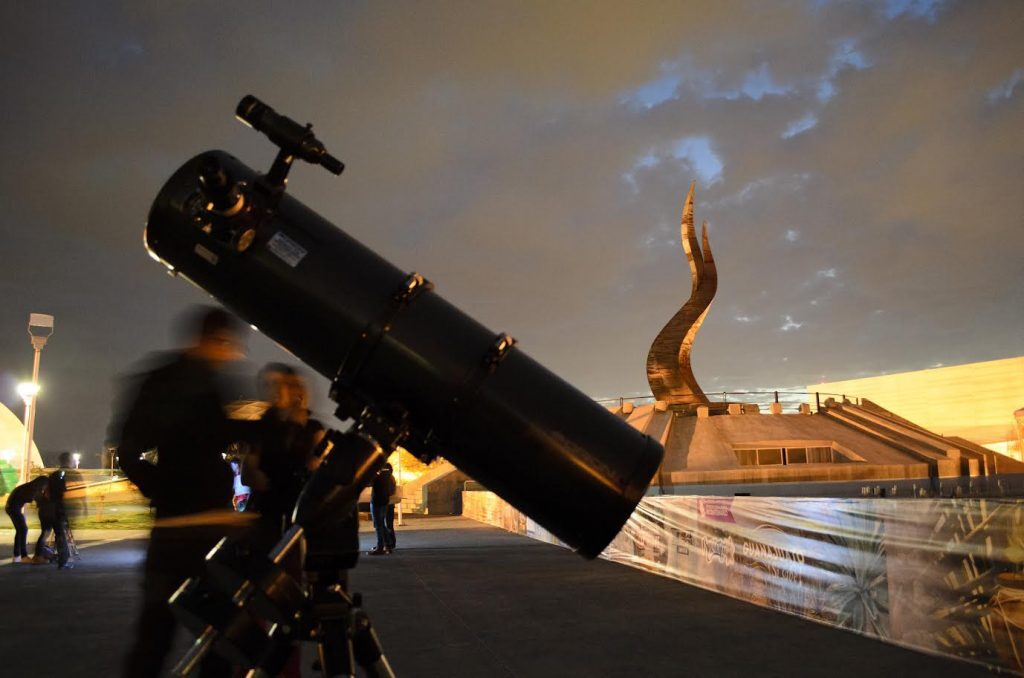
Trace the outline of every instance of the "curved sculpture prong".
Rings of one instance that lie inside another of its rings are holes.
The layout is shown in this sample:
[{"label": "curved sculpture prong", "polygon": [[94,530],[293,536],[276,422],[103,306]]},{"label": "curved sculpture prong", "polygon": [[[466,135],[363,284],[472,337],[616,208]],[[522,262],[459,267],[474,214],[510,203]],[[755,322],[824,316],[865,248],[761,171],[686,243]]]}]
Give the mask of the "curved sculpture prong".
[{"label": "curved sculpture prong", "polygon": [[690,355],[694,339],[709,309],[717,289],[717,271],[708,240],[706,221],[702,226],[701,242],[697,241],[693,213],[695,182],[690,186],[684,207],[681,223],[682,244],[691,270],[691,293],[688,300],[659,333],[652,344],[647,359],[647,372],[649,384],[656,399],[672,405],[705,404],[709,401],[693,376]]}]

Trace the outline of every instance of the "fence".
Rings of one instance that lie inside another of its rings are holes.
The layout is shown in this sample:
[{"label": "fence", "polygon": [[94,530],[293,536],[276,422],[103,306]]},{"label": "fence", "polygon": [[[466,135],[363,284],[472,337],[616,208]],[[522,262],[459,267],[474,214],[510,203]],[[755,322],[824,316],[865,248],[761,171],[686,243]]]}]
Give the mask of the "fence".
[{"label": "fence", "polygon": [[[841,402],[848,400],[859,405],[863,399],[854,395],[828,392],[809,392],[805,390],[757,390],[705,392],[705,396],[713,403],[747,403],[756,405],[766,411],[771,403],[781,403],[784,410],[797,410],[801,404],[810,404],[816,411],[829,397]],[[631,402],[635,404],[648,404],[656,401],[654,395],[636,395],[597,399],[596,402],[607,407],[619,405],[625,402]]]},{"label": "fence", "polygon": [[[1020,501],[984,499],[810,499],[802,498],[661,496],[645,498],[601,557],[762,606],[914,649],[983,664],[997,671],[1024,675],[1024,505]],[[486,490],[465,492],[464,516],[551,543],[558,543],[546,530]]]}]

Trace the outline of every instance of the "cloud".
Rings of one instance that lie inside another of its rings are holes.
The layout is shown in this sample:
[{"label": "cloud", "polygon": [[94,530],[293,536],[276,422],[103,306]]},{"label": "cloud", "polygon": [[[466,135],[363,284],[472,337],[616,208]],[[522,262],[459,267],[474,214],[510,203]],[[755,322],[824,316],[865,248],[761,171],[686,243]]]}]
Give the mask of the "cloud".
[{"label": "cloud", "polygon": [[800,329],[804,324],[803,322],[798,322],[794,321],[790,315],[785,315],[783,318],[783,323],[779,329],[784,332],[787,332]]},{"label": "cloud", "polygon": [[712,146],[712,139],[704,136],[686,137],[675,142],[673,146],[673,152],[676,157],[688,161],[698,175],[703,185],[710,185],[722,179],[723,163],[721,159],[715,152]]},{"label": "cloud", "polygon": [[868,68],[870,64],[864,53],[858,48],[856,41],[846,38],[838,41],[834,46],[826,69],[817,79],[815,93],[818,102],[824,104],[833,98],[837,93],[836,79],[846,70],[858,71]]},{"label": "cloud", "polygon": [[650,108],[675,98],[676,91],[682,81],[683,76],[677,73],[667,73],[626,93],[623,98],[624,101],[646,108]]},{"label": "cloud", "polygon": [[752,180],[735,193],[721,198],[710,204],[714,207],[723,207],[741,205],[753,200],[762,200],[767,196],[776,196],[794,193],[802,191],[811,179],[811,175],[807,173],[800,173],[787,176],[764,176]]},{"label": "cloud", "polygon": [[767,63],[761,63],[754,69],[745,74],[740,90],[742,94],[756,101],[768,95],[780,96],[792,91],[791,87],[776,82]]},{"label": "cloud", "polygon": [[818,122],[817,115],[810,113],[790,123],[780,136],[784,139],[788,139],[814,128]]},{"label": "cloud", "polygon": [[903,16],[908,16],[912,18],[924,18],[934,22],[945,4],[944,0],[886,0],[884,8],[885,16],[889,19],[894,19]]},{"label": "cloud", "polygon": [[988,102],[993,104],[998,103],[1002,100],[1007,100],[1013,98],[1017,85],[1024,81],[1024,68],[1015,70],[1009,78],[998,86],[990,90],[987,95]]}]

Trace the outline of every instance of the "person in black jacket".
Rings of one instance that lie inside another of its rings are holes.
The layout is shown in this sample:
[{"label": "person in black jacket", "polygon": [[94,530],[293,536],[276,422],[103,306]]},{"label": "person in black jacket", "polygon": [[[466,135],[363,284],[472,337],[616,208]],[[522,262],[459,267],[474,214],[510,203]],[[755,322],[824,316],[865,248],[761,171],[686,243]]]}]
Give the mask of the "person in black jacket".
[{"label": "person in black jacket", "polygon": [[45,475],[46,483],[45,490],[36,500],[38,516],[40,523],[40,535],[35,546],[33,562],[37,564],[52,563],[56,558],[56,554],[48,545],[49,536],[55,531],[57,523],[57,508],[50,495],[50,477]]},{"label": "person in black jacket", "polygon": [[292,511],[308,477],[319,461],[314,452],[325,433],[324,425],[310,416],[308,404],[308,391],[303,379],[295,369],[283,363],[271,363],[259,371],[258,380],[263,397],[270,405],[253,429],[249,442],[251,448],[243,463],[242,482],[251,488],[252,494],[248,510],[255,510],[260,514],[264,535],[272,546],[291,524]]},{"label": "person in black jacket", "polygon": [[[304,380],[294,367],[281,363],[270,363],[260,370],[257,380],[262,396],[270,405],[254,428],[248,442],[250,450],[244,459],[242,470],[242,482],[249,486],[252,494],[247,510],[258,512],[260,517],[255,534],[256,550],[269,551],[291,525],[294,507],[310,474],[319,462],[314,452],[325,433],[324,426],[310,415],[308,393]],[[282,568],[299,583],[303,582],[302,554],[296,548],[281,564]],[[280,676],[300,676],[301,651],[296,644]],[[357,521],[354,525],[356,545],[358,525]]]},{"label": "person in black jacket", "polygon": [[[192,320],[193,345],[186,350],[165,356],[157,366],[143,373],[111,424],[112,442],[117,443],[121,467],[132,482],[150,499],[157,517],[146,556],[143,582],[144,598],[133,645],[124,668],[125,677],[157,677],[172,643],[176,622],[166,601],[186,578],[202,574],[205,555],[229,530],[232,512],[233,474],[223,455],[234,433],[218,383],[218,374],[225,365],[244,356],[244,326],[221,309],[203,309]],[[231,666],[212,652],[202,663],[201,675],[231,675]]]},{"label": "person in black jacket", "polygon": [[[13,563],[29,562],[27,551],[27,538],[28,530],[24,514],[24,506],[41,498],[48,486],[48,477],[40,476],[31,481],[15,487],[7,498],[5,509],[15,528]],[[37,544],[37,554],[39,553]]]},{"label": "person in black jacket", "polygon": [[396,483],[391,465],[385,463],[372,482],[371,489],[371,515],[377,538],[377,546],[369,552],[369,555],[386,555],[392,553],[396,546],[396,537],[394,527],[394,518],[395,508],[391,501],[392,497],[396,494]]},{"label": "person in black jacket", "polygon": [[42,534],[36,548],[38,554],[49,529],[53,529],[55,537],[55,545],[58,569],[73,567],[69,560],[70,555],[67,537],[69,526],[68,512],[65,500],[67,489],[68,481],[77,479],[77,473],[74,478],[69,477],[69,470],[71,466],[71,453],[65,452],[59,456],[59,468],[48,476],[48,490],[46,496],[45,508],[40,510],[40,517],[42,528]]}]

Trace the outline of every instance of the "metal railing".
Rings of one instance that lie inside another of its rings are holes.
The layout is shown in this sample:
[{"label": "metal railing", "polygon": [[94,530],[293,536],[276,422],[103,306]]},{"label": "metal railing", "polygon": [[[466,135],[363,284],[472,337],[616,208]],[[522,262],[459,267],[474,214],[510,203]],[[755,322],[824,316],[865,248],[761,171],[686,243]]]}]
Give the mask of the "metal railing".
[{"label": "metal railing", "polygon": [[[840,402],[849,401],[860,406],[862,398],[848,394],[825,392],[809,392],[805,390],[760,390],[732,391],[705,392],[706,397],[713,403],[731,403],[754,404],[766,412],[772,403],[781,403],[783,410],[797,410],[801,404],[809,404],[815,412],[831,397]],[[607,406],[621,405],[626,402],[631,402],[635,405],[655,403],[654,395],[634,395],[609,398],[595,399],[598,403]]]}]

